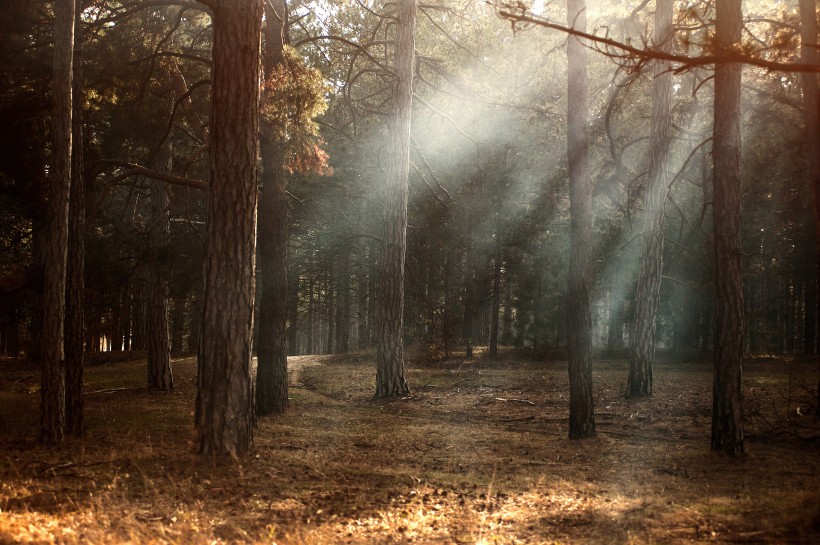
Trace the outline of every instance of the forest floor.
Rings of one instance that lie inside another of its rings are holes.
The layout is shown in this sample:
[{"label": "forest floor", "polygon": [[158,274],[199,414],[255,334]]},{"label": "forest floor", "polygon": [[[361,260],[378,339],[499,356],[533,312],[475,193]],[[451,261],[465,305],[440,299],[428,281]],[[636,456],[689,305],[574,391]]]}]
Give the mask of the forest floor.
[{"label": "forest floor", "polygon": [[818,360],[759,359],[745,365],[746,454],[735,459],[709,450],[711,365],[658,363],[655,370],[655,396],[647,400],[624,400],[627,361],[597,360],[594,365],[597,438],[568,441],[566,361],[537,361],[510,351],[492,359],[483,354],[471,361],[410,362],[406,373],[413,395],[393,402],[374,401],[374,355],[291,357],[291,409],[284,415],[259,418],[252,454],[233,462],[202,457],[190,453],[196,368],[194,357],[174,360],[176,391],[150,394],[144,387],[145,360],[90,365],[86,372],[86,439],[71,439],[55,451],[35,444],[40,374],[30,365],[0,359],[0,544],[11,543],[277,543],[282,544],[393,543],[577,543],[581,544],[720,543],[820,543],[820,426],[813,416],[813,389],[817,383]]}]

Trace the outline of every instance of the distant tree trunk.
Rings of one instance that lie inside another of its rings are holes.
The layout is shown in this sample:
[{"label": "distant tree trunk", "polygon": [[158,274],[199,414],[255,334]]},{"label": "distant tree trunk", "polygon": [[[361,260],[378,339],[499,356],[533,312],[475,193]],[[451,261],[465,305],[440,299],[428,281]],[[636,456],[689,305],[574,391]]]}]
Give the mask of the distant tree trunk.
[{"label": "distant tree trunk", "polygon": [[[130,349],[136,351],[148,350],[148,310],[147,273],[144,262],[137,264],[133,279],[130,286],[132,291],[131,306],[131,314],[130,318],[131,324],[131,336]],[[117,347],[116,351],[122,350],[122,347]],[[120,332],[119,327],[117,332]]]},{"label": "distant tree trunk", "polygon": [[298,336],[299,314],[299,298],[301,283],[301,279],[299,269],[294,266],[290,266],[288,273],[289,277],[288,282],[288,296],[287,311],[288,315],[287,336],[287,344],[288,354],[293,355],[299,355],[300,349]]},{"label": "distant tree trunk", "polygon": [[52,136],[53,140],[48,208],[49,221],[44,251],[42,366],[41,401],[39,441],[47,443],[59,443],[64,439],[66,411],[66,376],[64,342],[65,301],[69,214],[69,200],[71,183],[72,125],[72,76],[75,10],[75,0],[57,0],[54,4],[55,19],[52,82],[53,107],[52,120]]},{"label": "distant tree trunk", "polygon": [[382,254],[379,272],[378,325],[377,349],[376,398],[405,396],[410,392],[404,373],[403,338],[404,290],[409,164],[409,153],[413,76],[415,49],[415,32],[416,0],[397,0],[394,67],[393,103],[389,131]]},{"label": "distant tree trunk", "polygon": [[[595,427],[592,391],[592,371],[590,288],[591,262],[592,192],[587,163],[587,153],[588,145],[586,133],[587,107],[587,77],[585,45],[576,37],[570,35],[567,45],[568,67],[568,156],[570,192],[570,238],[571,250],[568,277],[568,310],[569,340],[568,344],[570,395],[569,439],[577,439],[594,436],[596,432]],[[568,0],[568,25],[582,31],[586,30],[586,0]]]},{"label": "distant tree trunk", "polygon": [[181,354],[185,352],[184,339],[185,311],[185,296],[181,295],[177,295],[172,298],[172,306],[170,323],[171,337],[171,350],[172,354]]},{"label": "distant tree trunk", "polygon": [[341,256],[341,260],[337,269],[337,291],[336,314],[335,322],[336,324],[336,337],[334,353],[341,354],[349,352],[350,326],[350,264],[347,251]]},{"label": "distant tree trunk", "polygon": [[[816,262],[813,275],[814,283],[808,291],[813,297],[807,301],[807,308],[812,309],[807,314],[808,323],[806,344],[807,353],[817,354],[816,322],[820,313],[820,291],[816,285],[820,279],[820,93],[817,74],[807,72],[802,74],[804,112],[806,129],[809,166],[809,174],[814,192],[815,244],[815,256]],[[800,0],[801,30],[801,63],[816,64],[818,59],[818,41],[817,8],[816,0]],[[818,382],[817,397],[817,413],[820,417],[820,382]]]},{"label": "distant tree trunk", "polygon": [[[646,397],[652,395],[653,362],[655,353],[655,334],[663,265],[665,206],[669,190],[668,163],[671,123],[672,75],[668,62],[655,61],[653,85],[653,107],[651,123],[648,183],[645,200],[645,217],[641,248],[640,269],[636,292],[634,322],[631,336],[630,359],[626,397]],[[656,4],[654,37],[655,45],[665,51],[671,51],[672,42],[670,33],[673,11],[673,0],[658,0]]]},{"label": "distant tree trunk", "polygon": [[369,340],[368,305],[369,270],[367,253],[368,249],[367,244],[364,243],[359,245],[358,258],[357,291],[357,311],[358,321],[357,346],[358,350],[363,350],[369,347]]},{"label": "distant tree trunk", "polygon": [[336,306],[335,293],[336,288],[334,272],[336,268],[332,262],[328,265],[327,278],[326,302],[327,306],[327,329],[326,344],[324,354],[333,354],[335,343],[335,310]]},{"label": "distant tree trunk", "polygon": [[260,45],[262,6],[259,0],[215,0],[210,3],[213,10],[213,53],[210,137],[210,176],[204,259],[205,265],[202,330],[200,341],[198,383],[195,417],[195,450],[202,454],[228,454],[236,456],[249,450],[252,440],[253,402],[251,395],[251,350],[253,323],[256,223]]},{"label": "distant tree trunk", "polygon": [[[266,127],[260,137],[263,173],[258,232],[260,268],[259,288],[259,322],[260,334],[257,348],[258,362],[255,393],[256,399],[256,414],[263,415],[284,411],[288,405],[287,347],[286,329],[288,314],[288,221],[287,178],[285,170],[284,138],[279,127]],[[263,55],[263,64],[266,77],[284,62],[284,45],[287,39],[286,32],[287,8],[285,0],[276,0],[265,4],[265,45]]]},{"label": "distant tree trunk", "polygon": [[307,344],[306,349],[306,354],[315,354],[316,352],[314,341],[314,330],[315,308],[315,296],[314,291],[315,279],[311,276],[308,281],[308,305],[307,316],[306,339]]},{"label": "distant tree trunk", "polygon": [[510,264],[507,263],[504,282],[504,307],[502,321],[501,343],[509,347],[513,342],[513,322],[512,309],[513,305],[512,288],[512,274],[510,270]]},{"label": "distant tree trunk", "polygon": [[84,416],[83,393],[84,343],[85,327],[85,286],[84,275],[85,200],[83,150],[84,144],[83,129],[84,85],[82,67],[81,0],[76,0],[75,13],[75,45],[73,61],[73,86],[72,97],[73,107],[72,130],[71,182],[69,212],[68,254],[66,290],[65,339],[66,377],[66,433],[78,437],[83,435]]},{"label": "distant tree trunk", "polygon": [[[150,180],[151,198],[150,231],[148,237],[148,262],[146,266],[146,286],[148,314],[148,336],[147,377],[149,390],[170,390],[174,387],[170,356],[170,346],[168,316],[167,252],[170,239],[169,207],[170,201],[166,182]],[[156,162],[160,171],[171,172],[171,155],[170,142],[163,143]]]},{"label": "distant tree trunk", "polygon": [[497,229],[496,236],[496,243],[494,261],[494,269],[491,316],[491,321],[489,345],[489,349],[490,355],[494,356],[498,354],[499,319],[500,309],[500,292],[501,270],[501,255],[500,234]]},{"label": "distant tree trunk", "polygon": [[[714,159],[713,186],[714,229],[716,267],[716,331],[714,372],[712,430],[712,450],[722,450],[733,455],[742,453],[744,444],[742,414],[743,302],[741,251],[740,114],[741,65],[736,63],[718,63],[715,69],[715,88],[713,154]],[[718,0],[716,6],[716,43],[723,52],[739,47],[742,27],[741,0]]]}]

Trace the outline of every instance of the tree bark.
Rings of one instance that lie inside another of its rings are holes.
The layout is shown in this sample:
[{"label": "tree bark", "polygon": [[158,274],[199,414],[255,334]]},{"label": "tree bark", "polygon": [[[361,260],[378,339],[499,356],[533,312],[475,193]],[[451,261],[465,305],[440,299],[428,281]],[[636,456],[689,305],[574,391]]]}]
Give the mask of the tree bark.
[{"label": "tree bark", "polygon": [[382,254],[379,272],[379,293],[376,324],[378,328],[377,349],[376,398],[405,396],[410,392],[404,373],[403,336],[404,290],[409,164],[409,152],[415,44],[416,0],[397,0],[393,101],[389,132]]},{"label": "tree bark", "polygon": [[[287,253],[288,231],[287,177],[285,170],[284,142],[277,135],[279,131],[267,130],[260,137],[263,173],[258,232],[260,268],[259,288],[259,337],[257,349],[258,362],[255,393],[256,399],[256,414],[263,415],[284,411],[288,405],[287,348],[288,286],[288,257]],[[271,74],[283,61],[286,33],[287,7],[284,0],[277,0],[265,4],[265,44],[263,56],[264,73]]]},{"label": "tree bark", "polygon": [[251,395],[251,351],[253,320],[256,231],[258,127],[260,46],[262,9],[260,0],[221,0],[213,2],[213,55],[210,136],[210,181],[208,188],[202,330],[200,338],[198,384],[195,417],[195,450],[202,454],[229,454],[234,457],[249,450],[252,440],[253,402]]},{"label": "tree bark", "polygon": [[[148,314],[148,331],[147,378],[149,390],[170,390],[174,388],[173,375],[171,366],[168,315],[168,286],[167,277],[168,269],[167,254],[170,241],[169,205],[170,201],[166,182],[151,179],[150,224],[148,247],[148,262],[146,268],[146,287]],[[170,141],[162,144],[156,163],[159,171],[172,171]]]},{"label": "tree bark", "polygon": [[[571,250],[568,277],[568,312],[569,318],[568,363],[570,394],[569,439],[592,437],[596,434],[592,390],[591,314],[589,293],[591,271],[592,187],[589,179],[587,154],[588,144],[586,133],[587,107],[587,77],[585,45],[576,37],[570,35],[567,45],[568,67],[568,158],[570,193],[570,240]],[[586,0],[568,0],[568,25],[583,32],[586,28]]]},{"label": "tree bark", "polygon": [[[740,110],[741,65],[735,63],[717,64],[715,71],[714,131],[713,142],[714,171],[713,176],[714,239],[716,264],[716,338],[715,343],[711,450],[723,450],[731,455],[742,454],[744,443],[742,413],[743,299],[741,249]],[[719,48],[729,50],[739,46],[742,26],[741,0],[716,0],[716,43]]]},{"label": "tree bark", "polygon": [[[802,73],[804,111],[806,130],[806,140],[808,152],[809,172],[813,190],[814,202],[815,269],[813,276],[815,284],[808,291],[814,297],[807,301],[807,307],[811,306],[811,312],[807,312],[807,319],[811,316],[811,321],[806,328],[807,335],[806,352],[812,354],[817,354],[816,322],[820,313],[820,290],[816,284],[820,279],[820,92],[817,73]],[[818,33],[816,0],[800,0],[801,30],[801,62],[815,64],[818,60]],[[817,397],[817,415],[820,416],[820,382],[818,382]]]},{"label": "tree bark", "polygon": [[[665,206],[669,190],[668,161],[671,121],[672,75],[669,62],[656,61],[654,67],[653,94],[653,107],[650,134],[650,154],[647,190],[645,200],[645,215],[641,249],[640,269],[636,292],[636,304],[630,351],[630,361],[626,397],[647,397],[652,395],[656,324],[663,265]],[[658,0],[656,4],[654,40],[655,46],[664,51],[671,51],[672,42],[670,32],[672,22],[673,0]]]},{"label": "tree bark", "polygon": [[85,252],[85,197],[83,151],[84,144],[83,129],[84,85],[82,67],[81,0],[76,0],[75,11],[75,47],[73,55],[72,130],[71,182],[69,212],[68,253],[66,292],[65,337],[64,341],[66,365],[66,433],[78,437],[83,435],[84,416],[83,389],[85,306],[84,256]]},{"label": "tree bark", "polygon": [[64,343],[65,300],[71,176],[72,132],[72,86],[75,0],[56,0],[54,4],[55,23],[52,80],[53,109],[52,116],[52,133],[53,143],[51,163],[48,214],[49,220],[44,250],[42,358],[41,402],[39,440],[46,443],[59,443],[64,439],[66,410],[65,403],[65,385],[66,377]]}]

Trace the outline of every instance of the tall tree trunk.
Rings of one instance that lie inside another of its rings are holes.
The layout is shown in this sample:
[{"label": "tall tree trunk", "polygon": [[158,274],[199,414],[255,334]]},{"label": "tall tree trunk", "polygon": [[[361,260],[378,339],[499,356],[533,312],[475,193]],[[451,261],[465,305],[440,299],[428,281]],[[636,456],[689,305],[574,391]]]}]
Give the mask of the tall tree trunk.
[{"label": "tall tree trunk", "polygon": [[[636,292],[636,303],[630,350],[630,361],[626,397],[646,397],[652,395],[652,384],[657,312],[660,295],[664,245],[665,204],[669,190],[668,162],[671,120],[672,76],[669,62],[654,61],[653,106],[651,124],[648,184],[645,200],[645,216],[641,250],[640,269]],[[672,22],[673,0],[656,0],[654,44],[663,51],[671,51],[672,42],[670,32]]]},{"label": "tall tree trunk", "polygon": [[[131,325],[131,336],[130,349],[136,351],[148,350],[148,310],[147,271],[144,263],[138,263],[135,270],[134,277],[130,285],[132,291],[131,304],[131,313],[130,317]],[[122,349],[118,342],[117,352]],[[117,328],[117,334],[121,330]]]},{"label": "tall tree trunk", "polygon": [[171,350],[172,354],[181,354],[185,352],[184,339],[185,311],[185,295],[177,295],[172,298],[172,306],[170,323],[171,345]]},{"label": "tall tree trunk", "polygon": [[[284,411],[288,404],[287,348],[288,286],[288,258],[287,254],[288,228],[287,179],[285,169],[284,140],[278,127],[266,127],[260,137],[263,173],[258,231],[260,268],[259,288],[259,339],[257,348],[258,362],[255,393],[256,399],[256,414],[263,415]],[[265,3],[265,45],[263,55],[263,64],[266,77],[274,72],[284,61],[284,45],[287,39],[286,34],[287,8],[285,0],[276,0]]]},{"label": "tall tree trunk", "polygon": [[[592,371],[590,285],[591,268],[592,190],[588,172],[586,124],[587,116],[587,77],[585,45],[576,37],[570,35],[567,45],[568,67],[568,152],[570,195],[570,236],[571,250],[568,277],[568,312],[569,338],[568,347],[570,395],[569,439],[577,439],[595,436],[594,410],[592,392]],[[580,31],[586,31],[586,0],[568,0],[568,25]]]},{"label": "tall tree trunk", "polygon": [[68,254],[66,292],[65,337],[64,341],[66,365],[66,432],[77,437],[82,436],[84,419],[83,388],[85,305],[84,258],[85,252],[84,238],[85,234],[85,197],[83,151],[84,146],[83,129],[84,85],[82,67],[81,0],[76,0],[75,11],[75,46],[73,60],[73,91],[72,146],[71,169],[72,174],[69,211]]},{"label": "tall tree trunk", "polygon": [[357,344],[357,350],[363,350],[369,347],[369,328],[367,306],[368,308],[368,288],[369,284],[368,275],[369,270],[368,247],[366,243],[359,244],[357,255],[357,263],[358,267],[357,274],[357,313],[358,321]]},{"label": "tall tree trunk", "polygon": [[348,353],[350,346],[350,318],[351,314],[350,295],[350,269],[349,252],[343,252],[340,261],[335,269],[336,271],[337,298],[335,315],[336,335],[334,353],[341,354]]},{"label": "tall tree trunk", "polygon": [[334,272],[336,268],[331,261],[327,271],[327,288],[326,292],[327,316],[327,329],[326,344],[324,354],[333,354],[335,337],[335,310],[336,306],[335,293],[336,288]]},{"label": "tall tree trunk", "polygon": [[393,100],[389,132],[382,254],[379,272],[379,288],[377,325],[378,329],[377,348],[376,398],[405,396],[410,392],[404,373],[403,336],[404,290],[409,165],[409,152],[415,44],[416,0],[397,0]]},{"label": "tall tree trunk", "polygon": [[[742,410],[743,302],[741,248],[740,111],[741,65],[736,63],[718,63],[715,69],[714,127],[713,146],[714,167],[713,178],[714,233],[716,265],[716,333],[714,367],[712,432],[712,450],[722,450],[733,455],[742,453],[744,444]],[[716,0],[716,44],[720,50],[726,52],[739,47],[742,27],[741,0]]]},{"label": "tall tree trunk", "polygon": [[500,234],[497,228],[496,233],[493,285],[491,317],[489,348],[490,355],[494,356],[498,354],[499,321],[500,305],[501,258]]},{"label": "tall tree trunk", "polygon": [[[814,297],[806,303],[813,310],[807,313],[812,319],[806,331],[811,333],[806,344],[809,353],[817,354],[816,322],[820,314],[820,290],[816,285],[820,278],[820,93],[817,73],[806,72],[802,74],[804,112],[806,129],[809,166],[809,174],[814,192],[815,246],[815,269],[813,277],[815,282],[809,291]],[[818,59],[818,41],[817,8],[816,0],[800,0],[801,30],[801,63],[816,64]],[[820,381],[817,390],[817,413],[820,417]]]},{"label": "tall tree trunk", "polygon": [[512,309],[513,305],[512,288],[512,277],[509,261],[505,270],[504,293],[504,307],[502,319],[502,330],[500,342],[504,345],[509,346],[513,344],[513,324]]},{"label": "tall tree trunk", "polygon": [[210,181],[208,190],[202,332],[200,338],[198,383],[195,417],[195,450],[202,454],[228,454],[236,456],[249,450],[252,440],[253,402],[251,395],[251,350],[253,324],[256,230],[259,81],[262,6],[260,0],[220,0],[213,2],[213,55],[210,136]]},{"label": "tall tree trunk", "polygon": [[300,352],[298,333],[299,319],[299,298],[301,283],[301,278],[299,269],[294,265],[290,265],[288,272],[288,294],[287,313],[288,317],[287,324],[287,346],[288,354],[297,356]]},{"label": "tall tree trunk", "polygon": [[[146,266],[146,286],[148,314],[148,337],[147,378],[149,390],[170,390],[174,387],[170,356],[170,344],[168,322],[168,309],[167,256],[170,239],[169,207],[170,201],[166,182],[151,179],[150,224],[148,247],[148,262]],[[156,162],[160,171],[170,172],[172,160],[170,142],[162,143]]]},{"label": "tall tree trunk", "polygon": [[72,82],[75,11],[75,0],[56,0],[54,4],[55,19],[52,82],[53,107],[52,128],[53,145],[52,150],[48,211],[49,222],[44,251],[42,361],[41,403],[39,440],[48,443],[58,443],[63,440],[65,429],[65,385],[66,377],[64,343],[65,300],[69,215],[69,202],[71,182],[72,126]]}]

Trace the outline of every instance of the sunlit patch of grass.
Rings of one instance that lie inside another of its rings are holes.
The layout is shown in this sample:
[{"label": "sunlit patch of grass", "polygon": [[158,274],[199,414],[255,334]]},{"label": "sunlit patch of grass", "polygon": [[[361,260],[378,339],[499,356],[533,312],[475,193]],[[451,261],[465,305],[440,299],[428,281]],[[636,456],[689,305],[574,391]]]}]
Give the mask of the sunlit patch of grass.
[{"label": "sunlit patch of grass", "polygon": [[[811,542],[819,527],[820,462],[814,448],[789,442],[752,445],[744,459],[732,460],[708,451],[709,367],[661,365],[656,369],[657,395],[639,403],[621,398],[624,362],[596,362],[596,402],[600,412],[598,438],[574,443],[566,439],[566,373],[564,363],[501,358],[407,367],[413,394],[402,400],[372,400],[374,372],[372,355],[365,353],[338,358],[294,358],[291,362],[291,407],[287,413],[258,419],[253,452],[236,463],[198,457],[190,453],[195,366],[194,359],[175,361],[176,391],[154,394],[143,389],[145,361],[119,362],[87,370],[88,437],[55,450],[33,444],[38,396],[4,386],[32,373],[22,368],[0,374],[0,406],[10,414],[22,412],[17,423],[0,432],[0,543],[258,543],[288,545],[355,543],[577,543],[581,544],[731,542],[736,535],[753,542]],[[787,383],[783,370],[761,365],[752,369],[752,376],[771,379],[776,387]]]}]

